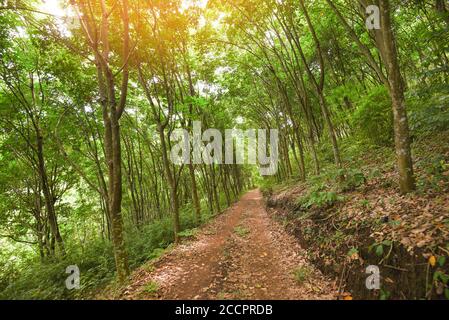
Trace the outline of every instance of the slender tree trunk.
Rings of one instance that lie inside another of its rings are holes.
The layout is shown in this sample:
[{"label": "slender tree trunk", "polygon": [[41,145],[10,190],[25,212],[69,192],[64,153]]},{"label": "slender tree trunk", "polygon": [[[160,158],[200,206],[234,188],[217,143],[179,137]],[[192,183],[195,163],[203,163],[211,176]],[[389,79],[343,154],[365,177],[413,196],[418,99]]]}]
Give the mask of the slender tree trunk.
[{"label": "slender tree trunk", "polygon": [[[197,184],[194,165],[190,162],[188,166],[189,170],[190,178],[192,186],[192,197],[197,223],[201,223],[201,208],[197,189]],[[196,93],[194,87],[190,68],[189,63],[185,55],[184,56],[184,60],[186,65],[186,69],[189,86],[189,92],[191,97],[195,97]],[[193,106],[191,102],[189,105],[189,113],[192,114],[193,112]],[[192,124],[191,118],[188,122],[189,129]]]},{"label": "slender tree trunk", "polygon": [[111,226],[111,233],[114,250],[117,278],[120,283],[123,283],[129,274],[129,270],[128,259],[123,236],[123,223],[121,211],[122,191],[121,157],[120,128],[114,105],[111,105],[109,109],[105,103],[103,106],[103,117],[105,129],[105,149],[106,159],[108,166],[108,202]]},{"label": "slender tree trunk", "polygon": [[319,95],[319,102],[322,112],[325,121],[327,126],[329,137],[331,141],[333,152],[335,164],[339,167],[341,167],[341,162],[340,153],[334,127],[330,116],[329,110],[326,103],[325,98],[322,92],[320,90]]},{"label": "slender tree trunk", "polygon": [[395,145],[399,175],[399,182],[401,193],[407,193],[415,190],[415,184],[411,151],[408,122],[405,102],[403,81],[401,76],[394,35],[393,33],[390,12],[390,5],[389,0],[380,0],[381,26],[383,34],[385,53],[385,62],[388,72],[389,87],[392,100],[394,119]]},{"label": "slender tree trunk", "polygon": [[100,11],[93,11],[90,6],[83,1],[72,1],[79,11],[79,16],[82,20],[81,27],[87,42],[95,59],[95,65],[97,72],[99,95],[102,112],[104,128],[104,140],[105,158],[108,172],[107,203],[109,210],[112,240],[118,281],[122,284],[129,274],[128,258],[123,235],[123,223],[121,211],[122,195],[121,152],[120,120],[125,108],[127,98],[129,75],[130,36],[129,31],[128,0],[116,1],[117,8],[123,24],[123,47],[122,66],[120,70],[121,80],[119,100],[116,96],[117,85],[114,74],[110,65],[110,53],[109,29],[113,11],[108,10],[106,0],[98,1]]},{"label": "slender tree trunk", "polygon": [[327,126],[328,132],[332,146],[333,150],[335,164],[339,167],[341,167],[341,160],[339,148],[335,131],[331,118],[328,106],[323,91],[325,83],[325,68],[322,50],[321,45],[315,31],[315,29],[308,14],[308,11],[305,5],[303,0],[300,0],[300,5],[303,12],[305,16],[315,44],[319,60],[320,70],[320,78],[317,82],[308,64],[303,50],[299,42],[298,43],[298,49],[306,70],[313,84],[319,99],[319,102],[324,119]]},{"label": "slender tree trunk", "polygon": [[195,214],[197,223],[201,223],[201,208],[198,194],[197,185],[195,174],[195,170],[193,164],[189,162],[188,168],[189,166],[189,173],[191,182],[192,192],[192,198],[195,211]]},{"label": "slender tree trunk", "polygon": [[162,155],[162,159],[164,167],[165,174],[169,185],[170,193],[170,202],[172,211],[173,219],[173,223],[175,243],[179,243],[179,237],[178,235],[180,231],[179,208],[179,200],[177,196],[176,187],[176,183],[172,174],[167,154],[167,145],[164,133],[164,129],[159,123],[158,128],[161,143]]},{"label": "slender tree trunk", "polygon": [[221,166],[220,167],[220,176],[222,181],[223,189],[224,190],[227,203],[228,208],[231,204],[231,199],[228,187],[228,178],[226,175],[226,173],[223,165]]},{"label": "slender tree trunk", "polygon": [[210,167],[211,173],[212,189],[215,202],[215,204],[217,211],[215,212],[219,213],[221,211],[220,204],[220,196],[219,198],[220,193],[218,191],[216,178],[215,171],[215,166],[213,163]]},{"label": "slender tree trunk", "polygon": [[49,186],[48,178],[45,166],[44,154],[43,145],[43,139],[42,134],[39,129],[36,129],[37,141],[38,168],[41,181],[42,189],[44,196],[45,205],[48,217],[48,221],[52,235],[56,242],[57,254],[65,255],[65,251],[64,244],[62,238],[60,234],[57,218],[54,206],[54,199]]}]

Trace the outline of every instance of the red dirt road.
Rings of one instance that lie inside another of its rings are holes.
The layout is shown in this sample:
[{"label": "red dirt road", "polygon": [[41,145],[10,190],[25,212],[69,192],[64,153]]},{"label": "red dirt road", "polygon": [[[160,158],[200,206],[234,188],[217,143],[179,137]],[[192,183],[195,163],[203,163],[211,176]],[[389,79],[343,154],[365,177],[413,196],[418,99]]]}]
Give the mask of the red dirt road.
[{"label": "red dirt road", "polygon": [[[144,266],[134,273],[130,284],[121,294],[121,299],[324,299],[335,299],[337,290],[334,282],[324,278],[321,274],[307,263],[304,251],[293,238],[284,231],[282,227],[268,217],[260,191],[254,190],[244,195],[240,200],[211,222],[202,228],[194,238],[179,245],[156,261]],[[296,280],[294,274],[295,269],[305,276],[300,281]],[[148,286],[149,282],[158,285]]]}]

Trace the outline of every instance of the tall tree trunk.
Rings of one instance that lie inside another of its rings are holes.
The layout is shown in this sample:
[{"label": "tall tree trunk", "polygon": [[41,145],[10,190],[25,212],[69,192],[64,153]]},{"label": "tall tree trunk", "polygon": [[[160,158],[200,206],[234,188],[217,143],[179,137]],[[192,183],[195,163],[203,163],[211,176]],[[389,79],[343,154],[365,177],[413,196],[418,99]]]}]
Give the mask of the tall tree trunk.
[{"label": "tall tree trunk", "polygon": [[104,103],[103,108],[103,117],[105,129],[104,137],[105,143],[105,152],[108,170],[108,203],[111,226],[111,233],[114,250],[117,278],[120,283],[124,282],[129,273],[128,259],[123,236],[123,223],[121,211],[122,191],[121,160],[120,128],[115,108],[115,106]]},{"label": "tall tree trunk", "polygon": [[331,141],[335,164],[339,167],[341,167],[341,160],[339,148],[335,131],[335,129],[332,122],[327,104],[324,95],[322,91],[321,91],[317,94],[319,94],[319,102],[322,112],[325,121],[327,126],[329,137]]},{"label": "tall tree trunk", "polygon": [[215,166],[213,163],[210,167],[211,174],[212,188],[213,196],[215,201],[216,211],[218,213],[220,213],[221,210],[220,205],[220,194],[217,189],[217,184],[215,170]]},{"label": "tall tree trunk", "polygon": [[48,221],[52,235],[56,242],[57,251],[56,253],[61,255],[65,255],[65,251],[64,244],[62,238],[60,234],[57,218],[54,205],[55,201],[49,185],[48,178],[45,166],[44,154],[43,145],[43,139],[41,131],[36,127],[37,145],[38,168],[41,181],[42,189],[44,196],[45,205],[47,213]]},{"label": "tall tree trunk", "polygon": [[[190,178],[192,186],[192,197],[197,223],[201,223],[201,208],[197,188],[198,190],[197,184],[194,165],[190,162],[188,165],[189,169]],[[192,75],[189,63],[185,52],[184,55],[184,61],[186,66],[186,70],[189,86],[189,92],[191,97],[195,97],[196,95],[195,89],[193,84]],[[191,102],[189,105],[189,113],[192,114],[194,110],[193,109],[193,105]],[[192,119],[189,119],[188,123],[188,127],[191,128],[192,124]]]},{"label": "tall tree trunk", "polygon": [[402,193],[407,193],[415,189],[415,183],[413,170],[408,123],[404,95],[404,87],[403,80],[401,76],[397,50],[395,41],[395,37],[392,28],[392,24],[390,12],[390,4],[388,0],[379,0],[381,29],[374,34],[377,38],[376,45],[381,53],[382,60],[387,70],[388,77],[383,73],[381,65],[377,63],[367,46],[363,44],[355,32],[332,1],[326,0],[327,2],[343,24],[348,33],[355,42],[367,60],[368,64],[373,68],[380,79],[388,89],[391,98],[394,118],[395,147],[397,159],[398,172],[400,177],[399,185]]},{"label": "tall tree trunk", "polygon": [[303,61],[306,70],[313,84],[319,99],[319,102],[324,119],[327,126],[328,132],[333,149],[334,159],[335,164],[339,167],[341,167],[341,160],[339,148],[334,126],[333,125],[328,106],[323,92],[325,83],[325,68],[322,50],[320,42],[316,34],[315,29],[308,14],[308,11],[305,5],[303,0],[299,1],[302,10],[306,18],[307,23],[312,35],[315,45],[317,52],[320,68],[320,77],[318,81],[316,79],[307,63],[305,55],[298,40],[298,47],[301,58]]},{"label": "tall tree trunk", "polygon": [[399,175],[399,179],[400,189],[402,193],[407,193],[415,189],[415,184],[411,151],[408,122],[404,94],[404,88],[403,81],[401,76],[394,35],[393,33],[390,12],[390,5],[389,0],[380,0],[381,27],[383,34],[385,52],[383,56],[385,57],[385,64],[388,71],[389,89],[392,100],[394,119],[395,145]]},{"label": "tall tree trunk", "polygon": [[164,133],[164,127],[159,124],[158,126],[158,130],[161,143],[162,158],[164,169],[165,175],[169,185],[170,195],[170,202],[172,211],[173,219],[173,223],[175,243],[179,243],[180,222],[179,215],[179,201],[177,195],[177,191],[176,182],[173,175],[171,170],[170,165],[167,154],[167,144],[166,139]]},{"label": "tall tree trunk", "polygon": [[201,208],[198,194],[197,185],[195,174],[195,170],[193,165],[194,164],[190,163],[188,165],[189,169],[189,173],[191,182],[192,192],[192,196],[193,204],[195,211],[196,222],[199,223],[201,222]]}]

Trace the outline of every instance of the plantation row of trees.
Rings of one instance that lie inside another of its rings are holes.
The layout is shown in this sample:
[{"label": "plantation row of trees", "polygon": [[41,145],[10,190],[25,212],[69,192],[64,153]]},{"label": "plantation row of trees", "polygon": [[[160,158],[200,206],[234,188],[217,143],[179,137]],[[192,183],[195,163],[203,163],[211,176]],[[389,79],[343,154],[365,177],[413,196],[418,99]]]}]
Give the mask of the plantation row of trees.
[{"label": "plantation row of trees", "polygon": [[[203,216],[217,213],[237,199],[249,181],[247,169],[234,165],[198,165],[174,166],[169,159],[172,131],[176,128],[190,128],[193,120],[200,120],[204,125],[222,128],[231,126],[232,118],[224,112],[217,112],[218,94],[210,95],[199,91],[198,80],[210,78],[213,67],[195,68],[202,53],[195,49],[190,30],[199,16],[196,11],[178,12],[179,2],[168,3],[164,1],[129,5],[127,1],[78,1],[72,7],[81,18],[78,28],[68,29],[55,18],[36,16],[31,3],[22,3],[22,9],[1,12],[1,81],[2,164],[5,169],[1,174],[2,237],[33,245],[44,262],[65,257],[69,248],[75,250],[85,232],[91,232],[91,237],[99,236],[112,242],[118,281],[123,282],[130,272],[124,233],[123,211],[125,211],[125,225],[131,229],[138,229],[166,216],[172,216],[172,240],[177,241],[180,230],[180,211],[185,210],[197,226],[202,220]],[[85,219],[89,222],[75,231],[72,226]]]},{"label": "plantation row of trees", "polygon": [[[52,276],[64,262],[77,262],[96,275],[86,288],[98,284],[99,271],[110,267],[110,258],[100,263],[98,241],[108,257],[113,255],[117,279],[123,283],[132,268],[152,257],[153,250],[178,241],[182,230],[193,227],[228,206],[258,179],[256,170],[248,166],[191,164],[176,166],[170,161],[171,133],[181,127],[191,132],[193,121],[202,121],[203,127],[221,129],[275,128],[280,130],[280,164],[275,179],[279,181],[294,177],[304,180],[319,173],[324,164],[331,162],[341,171],[339,179],[344,179],[345,158],[341,151],[343,142],[395,146],[400,189],[404,194],[414,189],[410,126],[414,134],[446,125],[439,102],[446,93],[449,73],[447,52],[449,17],[445,1],[440,1],[340,0],[244,0],[174,1],[86,0],[60,1],[69,16],[64,18],[42,13],[37,1],[24,1],[0,8],[0,142],[2,171],[0,175],[0,242],[7,250],[0,254],[0,290],[11,296],[23,296],[33,276],[23,269],[48,268],[42,277]],[[379,7],[380,29],[366,30],[366,7],[373,4]],[[64,296],[64,288],[49,292],[48,296]],[[43,285],[32,296],[43,297]]]},{"label": "plantation row of trees", "polygon": [[[335,165],[341,168],[342,162],[338,139],[352,134],[351,129],[358,125],[361,133],[365,132],[368,138],[388,142],[393,126],[400,189],[404,194],[415,189],[405,94],[408,87],[428,92],[431,86],[438,91],[447,81],[447,47],[444,43],[447,39],[447,9],[444,2],[438,1],[430,4],[409,2],[407,7],[392,1],[329,1],[309,3],[298,1],[223,1],[232,14],[226,29],[232,35],[222,41],[238,47],[245,52],[243,64],[252,61],[247,66],[249,75],[256,79],[254,86],[260,88],[257,93],[264,92],[265,96],[259,96],[259,124],[266,120],[266,106],[272,106],[272,126],[286,129],[284,136],[284,151],[290,146],[302,180],[306,178],[306,152],[311,154],[315,174],[320,173],[320,160],[317,154],[317,149],[324,135],[328,135]],[[374,5],[378,8],[379,29],[368,30],[366,26],[368,7]],[[380,99],[364,107],[374,110],[362,110],[359,102],[377,91]],[[415,42],[417,35],[428,40],[432,45],[421,46]],[[291,174],[290,157],[286,156],[284,164],[287,175]],[[388,109],[383,107],[382,90],[390,98]],[[382,127],[382,122],[390,122],[389,114],[393,114],[393,123]],[[369,132],[373,125],[381,126],[380,130]],[[381,112],[379,119],[372,118],[376,112]]]}]

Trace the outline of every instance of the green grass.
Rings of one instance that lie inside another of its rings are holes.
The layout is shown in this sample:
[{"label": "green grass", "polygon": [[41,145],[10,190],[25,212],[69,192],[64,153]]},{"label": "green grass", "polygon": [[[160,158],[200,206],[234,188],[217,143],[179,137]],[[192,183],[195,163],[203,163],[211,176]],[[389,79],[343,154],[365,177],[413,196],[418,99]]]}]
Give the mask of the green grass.
[{"label": "green grass", "polygon": [[156,295],[159,290],[160,287],[158,283],[153,281],[151,281],[147,283],[144,288],[144,292],[148,294],[155,295]]},{"label": "green grass", "polygon": [[248,235],[250,231],[246,228],[242,226],[238,226],[234,228],[234,232],[239,236],[244,238]]},{"label": "green grass", "polygon": [[294,279],[300,284],[304,283],[310,276],[312,274],[312,270],[310,267],[306,266],[298,266],[293,272]]},{"label": "green grass", "polygon": [[192,229],[188,229],[177,234],[181,238],[191,238],[195,237],[198,232],[198,229],[196,228]]}]

